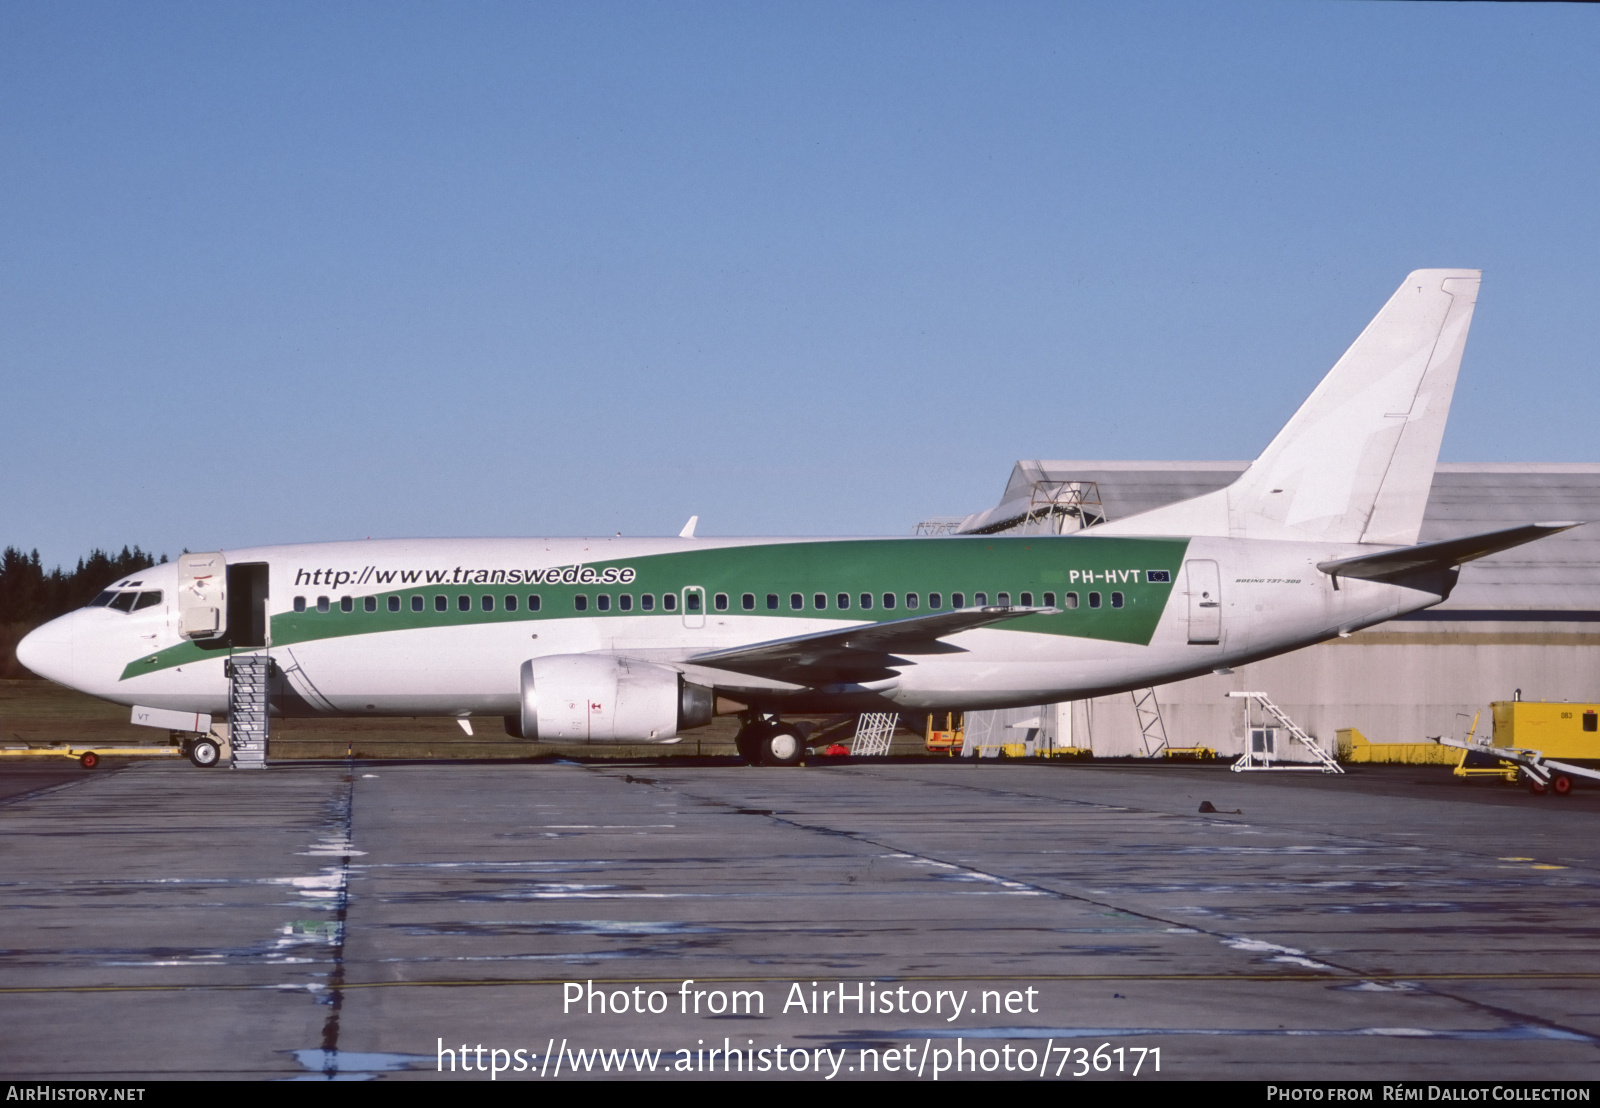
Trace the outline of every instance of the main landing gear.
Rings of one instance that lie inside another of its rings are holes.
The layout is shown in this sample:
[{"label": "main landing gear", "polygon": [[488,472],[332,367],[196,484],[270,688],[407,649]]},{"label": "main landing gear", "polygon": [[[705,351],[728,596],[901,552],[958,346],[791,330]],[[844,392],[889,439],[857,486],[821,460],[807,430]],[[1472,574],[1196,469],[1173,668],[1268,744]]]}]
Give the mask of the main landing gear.
[{"label": "main landing gear", "polygon": [[791,766],[798,764],[805,753],[805,735],[797,725],[784,723],[774,716],[751,714],[741,716],[744,722],[735,740],[739,755],[750,765]]}]

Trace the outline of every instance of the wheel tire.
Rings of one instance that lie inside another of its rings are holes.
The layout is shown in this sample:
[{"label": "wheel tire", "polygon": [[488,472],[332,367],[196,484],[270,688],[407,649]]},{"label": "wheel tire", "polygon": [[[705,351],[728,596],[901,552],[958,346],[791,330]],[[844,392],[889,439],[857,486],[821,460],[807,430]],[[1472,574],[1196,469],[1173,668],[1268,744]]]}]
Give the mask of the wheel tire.
[{"label": "wheel tire", "polygon": [[1558,773],[1551,777],[1550,788],[1554,795],[1562,797],[1569,795],[1573,787],[1573,782],[1570,776],[1566,774]]},{"label": "wheel tire", "polygon": [[1544,795],[1548,792],[1548,788],[1547,784],[1534,778],[1529,778],[1529,790],[1534,795]]},{"label": "wheel tire", "polygon": [[96,769],[100,761],[100,757],[95,751],[87,751],[80,756],[79,761],[81,766],[86,770],[91,770]]},{"label": "wheel tire", "polygon": [[771,766],[793,766],[800,762],[805,752],[804,738],[798,729],[791,725],[780,724],[772,727],[761,738],[759,748],[761,764]]},{"label": "wheel tire", "polygon": [[190,761],[196,766],[202,768],[208,768],[216,765],[220,760],[220,747],[216,742],[208,738],[202,738],[191,742],[188,754]]},{"label": "wheel tire", "polygon": [[766,725],[761,723],[752,723],[743,726],[737,734],[735,740],[737,751],[742,760],[749,765],[760,765],[760,741]]}]

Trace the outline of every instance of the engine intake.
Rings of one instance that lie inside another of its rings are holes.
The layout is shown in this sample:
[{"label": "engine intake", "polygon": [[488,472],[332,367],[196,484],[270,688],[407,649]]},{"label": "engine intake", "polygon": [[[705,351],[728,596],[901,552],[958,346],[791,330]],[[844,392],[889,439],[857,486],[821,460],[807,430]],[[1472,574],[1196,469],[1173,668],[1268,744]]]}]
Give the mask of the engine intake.
[{"label": "engine intake", "polygon": [[600,655],[556,655],[527,660],[521,667],[520,716],[507,717],[507,730],[525,739],[552,742],[662,742],[675,738],[680,730],[710,723],[715,706],[714,690],[688,682],[678,671],[667,666]]}]

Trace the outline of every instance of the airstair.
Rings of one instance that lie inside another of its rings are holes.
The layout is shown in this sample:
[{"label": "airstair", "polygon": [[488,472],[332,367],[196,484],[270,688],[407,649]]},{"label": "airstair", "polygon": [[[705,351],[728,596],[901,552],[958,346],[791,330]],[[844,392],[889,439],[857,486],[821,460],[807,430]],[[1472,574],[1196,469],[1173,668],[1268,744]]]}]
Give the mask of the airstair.
[{"label": "airstair", "polygon": [[899,713],[862,713],[859,717],[856,733],[850,747],[852,757],[877,756],[886,756],[889,752],[893,734],[898,724]]},{"label": "airstair", "polygon": [[1133,706],[1139,724],[1146,758],[1160,758],[1168,748],[1168,741],[1154,687],[1132,691]]},{"label": "airstair", "polygon": [[[1343,770],[1331,754],[1321,748],[1314,739],[1290,719],[1263,691],[1236,691],[1225,694],[1230,698],[1246,699],[1246,750],[1230,768],[1235,772],[1257,770],[1313,770],[1328,774],[1343,774]],[[1314,763],[1284,762],[1277,759],[1274,747],[1278,727],[1309,751],[1315,759]],[[1276,722],[1277,728],[1267,726],[1265,717],[1259,727],[1253,722],[1257,703],[1262,715]]]},{"label": "airstair", "polygon": [[232,750],[232,766],[236,769],[262,769],[266,767],[266,756],[269,733],[269,681],[272,670],[272,658],[263,654],[243,654],[233,656],[228,667],[230,682],[229,705],[229,739]]}]

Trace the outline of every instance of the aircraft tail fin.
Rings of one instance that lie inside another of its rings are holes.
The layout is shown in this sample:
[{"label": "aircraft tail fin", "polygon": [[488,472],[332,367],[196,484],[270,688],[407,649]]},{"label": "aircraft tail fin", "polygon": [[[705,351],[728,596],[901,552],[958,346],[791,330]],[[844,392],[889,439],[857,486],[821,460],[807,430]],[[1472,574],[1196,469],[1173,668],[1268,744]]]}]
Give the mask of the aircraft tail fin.
[{"label": "aircraft tail fin", "polygon": [[1093,528],[1093,534],[1194,535],[1408,545],[1417,540],[1479,285],[1479,270],[1432,269],[1413,271],[1261,455],[1231,487]]}]

